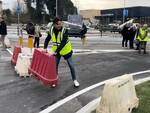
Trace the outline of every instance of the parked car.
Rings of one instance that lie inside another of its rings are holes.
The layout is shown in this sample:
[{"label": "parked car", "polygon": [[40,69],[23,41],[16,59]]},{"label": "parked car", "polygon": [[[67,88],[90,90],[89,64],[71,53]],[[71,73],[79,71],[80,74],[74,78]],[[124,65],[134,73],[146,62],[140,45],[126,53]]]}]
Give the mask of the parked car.
[{"label": "parked car", "polygon": [[[66,21],[62,21],[64,22],[64,26],[68,29],[68,33],[69,37],[81,37],[81,35],[82,25],[77,24],[68,22]],[[51,22],[49,23],[48,23],[47,27],[46,25],[47,31],[49,29],[52,24],[52,22]],[[87,26],[87,28],[88,28],[88,27]]]},{"label": "parked car", "polygon": [[80,25],[68,22],[66,22],[65,20],[64,25],[68,30],[68,35],[71,37],[81,37],[81,35],[82,25]]}]

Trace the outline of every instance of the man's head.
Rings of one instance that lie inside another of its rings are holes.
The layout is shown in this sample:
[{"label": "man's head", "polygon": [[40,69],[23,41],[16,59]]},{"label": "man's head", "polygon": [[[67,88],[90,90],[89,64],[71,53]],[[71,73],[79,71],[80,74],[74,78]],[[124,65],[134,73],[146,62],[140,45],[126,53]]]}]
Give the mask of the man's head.
[{"label": "man's head", "polygon": [[53,20],[53,24],[56,29],[59,30],[62,28],[63,24],[61,19],[57,17]]},{"label": "man's head", "polygon": [[148,25],[147,24],[143,24],[143,29],[147,29]]}]

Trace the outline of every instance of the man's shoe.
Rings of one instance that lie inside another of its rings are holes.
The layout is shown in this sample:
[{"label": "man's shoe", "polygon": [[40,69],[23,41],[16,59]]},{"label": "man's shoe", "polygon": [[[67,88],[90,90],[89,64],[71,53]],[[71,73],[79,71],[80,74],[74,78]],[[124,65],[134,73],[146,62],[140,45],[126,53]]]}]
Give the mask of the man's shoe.
[{"label": "man's shoe", "polygon": [[77,87],[81,86],[80,85],[78,81],[76,80],[72,81],[74,82],[74,86]]}]

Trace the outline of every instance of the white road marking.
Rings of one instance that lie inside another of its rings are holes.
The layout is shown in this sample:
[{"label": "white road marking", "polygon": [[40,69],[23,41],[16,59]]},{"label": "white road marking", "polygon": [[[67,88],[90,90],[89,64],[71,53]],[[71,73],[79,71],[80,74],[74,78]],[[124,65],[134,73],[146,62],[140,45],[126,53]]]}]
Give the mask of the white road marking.
[{"label": "white road marking", "polygon": [[[103,81],[103,82],[98,83],[86,88],[71,95],[61,100],[50,106],[44,110],[39,113],[49,113],[62,105],[67,102],[77,97],[82,94],[91,90],[95,88],[103,85],[108,81],[112,79],[113,79],[115,78],[111,78],[111,79]],[[129,73],[134,76],[137,75],[141,74],[148,73],[150,72],[150,70],[145,70],[147,71],[142,71],[133,73]]]},{"label": "white road marking", "polygon": [[[75,52],[72,54],[77,55],[84,55],[91,54],[104,53],[118,52],[131,52],[135,50],[120,50],[122,49],[118,50],[120,49],[116,50],[109,50],[111,49],[106,50],[94,49],[93,50],[87,49],[74,49],[73,51]],[[13,55],[13,52],[9,49],[5,49],[12,55]]]},{"label": "white road marking", "polygon": [[7,48],[6,50],[12,55],[13,55],[12,51]]}]

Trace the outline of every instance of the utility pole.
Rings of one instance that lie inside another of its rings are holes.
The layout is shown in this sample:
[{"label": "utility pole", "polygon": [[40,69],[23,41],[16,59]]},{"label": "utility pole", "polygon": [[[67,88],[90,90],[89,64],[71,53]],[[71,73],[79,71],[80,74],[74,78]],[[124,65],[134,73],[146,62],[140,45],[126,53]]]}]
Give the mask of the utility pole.
[{"label": "utility pole", "polygon": [[124,0],[123,4],[124,2],[123,9],[123,24],[125,21],[125,12],[126,14],[125,9],[125,0]]},{"label": "utility pole", "polygon": [[58,0],[56,0],[56,17],[58,17]]},{"label": "utility pole", "polygon": [[20,28],[19,29],[20,19],[20,10],[21,12],[20,4],[20,0],[17,0],[17,11],[16,9],[17,13],[17,24],[18,22],[17,29],[17,33],[19,37],[20,33],[19,31],[21,30],[19,30]]}]

